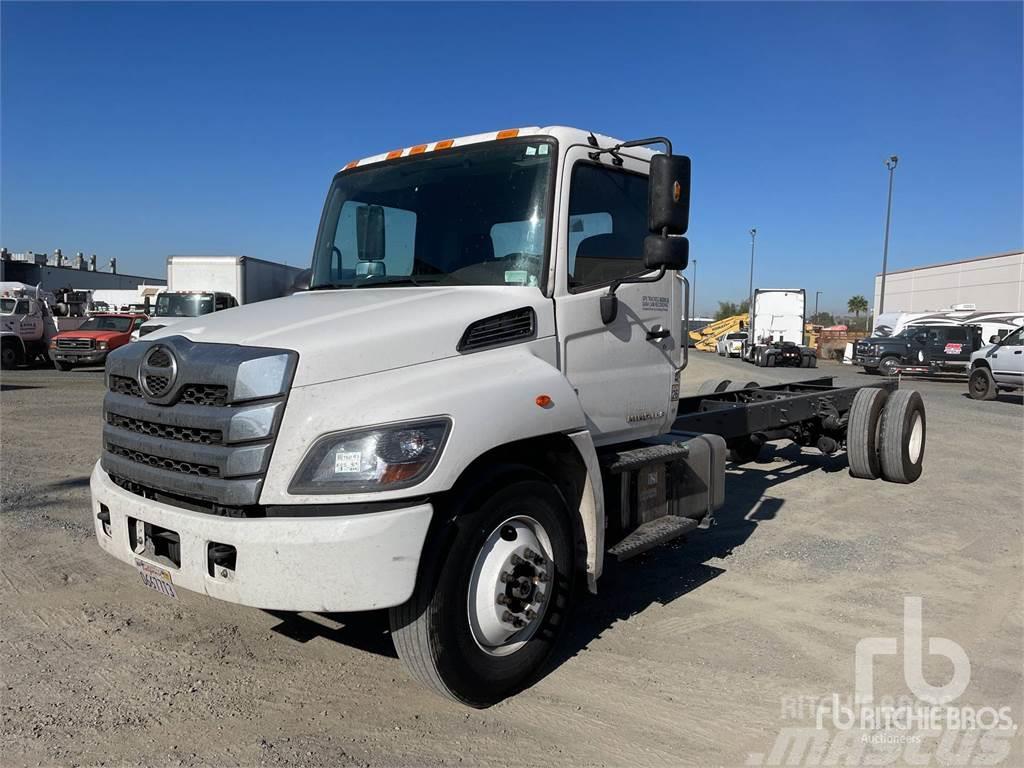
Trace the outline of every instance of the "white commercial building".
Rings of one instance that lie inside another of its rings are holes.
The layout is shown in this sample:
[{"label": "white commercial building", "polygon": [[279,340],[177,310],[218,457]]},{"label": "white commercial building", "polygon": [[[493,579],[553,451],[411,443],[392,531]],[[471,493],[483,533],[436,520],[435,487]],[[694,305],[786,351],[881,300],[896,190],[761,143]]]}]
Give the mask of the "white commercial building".
[{"label": "white commercial building", "polygon": [[[1024,252],[1014,251],[1005,253],[888,272],[886,276],[884,313],[933,311],[971,303],[979,310],[1014,312],[1024,311]],[[877,311],[881,296],[881,273],[875,279],[873,308]]]}]

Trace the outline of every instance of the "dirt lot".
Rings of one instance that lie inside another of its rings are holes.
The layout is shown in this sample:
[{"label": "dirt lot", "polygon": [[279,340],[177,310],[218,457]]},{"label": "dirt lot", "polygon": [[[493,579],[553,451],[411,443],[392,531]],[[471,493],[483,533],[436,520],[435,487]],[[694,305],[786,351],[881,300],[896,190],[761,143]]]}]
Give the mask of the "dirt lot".
[{"label": "dirt lot", "polygon": [[[903,637],[903,596],[922,596],[924,636],[949,638],[962,646],[970,660],[970,684],[956,704],[1011,709],[1015,723],[1022,720],[1022,500],[1024,496],[1023,410],[1019,396],[981,403],[966,399],[964,383],[918,381],[929,417],[925,474],[913,487],[851,479],[842,455],[830,458],[791,447],[765,451],[759,461],[729,470],[727,502],[715,528],[608,571],[598,597],[583,596],[571,636],[550,672],[529,691],[486,711],[468,710],[441,700],[412,684],[395,655],[380,614],[288,617],[222,603],[183,592],[176,602],[145,589],[130,569],[102,554],[92,541],[87,477],[100,449],[101,372],[5,371],[2,398],[2,549],[0,555],[3,765],[542,765],[742,765],[772,751],[781,728],[808,725],[791,706],[797,698],[854,694],[854,648],[863,637]],[[709,377],[768,378],[763,370],[698,352],[687,373],[686,391]],[[882,656],[875,661],[875,695],[908,695],[901,656]],[[924,678],[938,686],[951,678],[950,662],[925,652]],[[1003,765],[1024,765],[1020,734],[1004,745]],[[818,372],[854,383],[867,378],[851,368],[825,364]],[[771,378],[806,378],[808,371],[773,369]],[[906,752],[889,764],[913,762]]]}]

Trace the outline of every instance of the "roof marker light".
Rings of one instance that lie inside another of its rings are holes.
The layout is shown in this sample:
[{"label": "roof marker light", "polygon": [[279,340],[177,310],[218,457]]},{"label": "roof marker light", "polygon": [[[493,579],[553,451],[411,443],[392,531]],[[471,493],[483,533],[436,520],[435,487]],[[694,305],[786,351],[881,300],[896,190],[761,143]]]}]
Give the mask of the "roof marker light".
[{"label": "roof marker light", "polygon": [[445,149],[452,147],[454,143],[454,139],[447,139],[436,142],[434,149],[436,150]]},{"label": "roof marker light", "polygon": [[353,160],[348,163],[344,166],[344,170],[348,170],[353,168],[357,166],[359,162],[358,160]]},{"label": "roof marker light", "polygon": [[419,154],[425,152],[427,148],[427,144],[423,144],[414,146],[409,149],[409,155],[414,155]]},{"label": "roof marker light", "polygon": [[498,132],[496,136],[497,140],[512,138],[518,136],[519,130],[517,129],[507,129]]},{"label": "roof marker light", "polygon": [[387,161],[401,157],[403,152],[402,148],[397,150],[394,150],[387,153],[386,157]]}]

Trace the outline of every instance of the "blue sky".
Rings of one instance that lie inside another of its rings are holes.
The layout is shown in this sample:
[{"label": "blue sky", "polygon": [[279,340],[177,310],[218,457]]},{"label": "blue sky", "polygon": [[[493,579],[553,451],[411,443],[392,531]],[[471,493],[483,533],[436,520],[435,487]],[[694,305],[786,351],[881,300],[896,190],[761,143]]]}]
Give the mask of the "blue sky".
[{"label": "blue sky", "polygon": [[308,262],[325,190],[334,171],[352,158],[440,138],[520,125],[570,124],[626,138],[666,133],[694,161],[691,254],[698,262],[698,311],[710,311],[718,299],[739,299],[746,293],[751,225],[759,230],[755,284],[822,290],[822,308],[840,309],[854,292],[870,296],[873,275],[880,268],[887,178],[883,158],[898,153],[890,269],[1017,249],[1022,246],[1022,5],[1018,3],[756,3],[626,5],[458,4],[3,4],[0,8],[2,55],[0,242],[10,250],[81,250],[118,258],[121,272],[161,274],[167,253],[240,253],[298,264]]}]

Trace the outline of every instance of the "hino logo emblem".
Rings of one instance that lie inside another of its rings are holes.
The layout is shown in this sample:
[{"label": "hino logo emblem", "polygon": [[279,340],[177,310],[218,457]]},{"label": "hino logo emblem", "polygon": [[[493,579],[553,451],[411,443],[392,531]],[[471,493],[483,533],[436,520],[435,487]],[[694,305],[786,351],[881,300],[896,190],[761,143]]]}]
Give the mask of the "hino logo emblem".
[{"label": "hino logo emblem", "polygon": [[177,374],[177,362],[172,351],[164,345],[156,344],[144,355],[139,367],[138,381],[143,392],[149,399],[160,399],[170,391],[175,381]]}]

